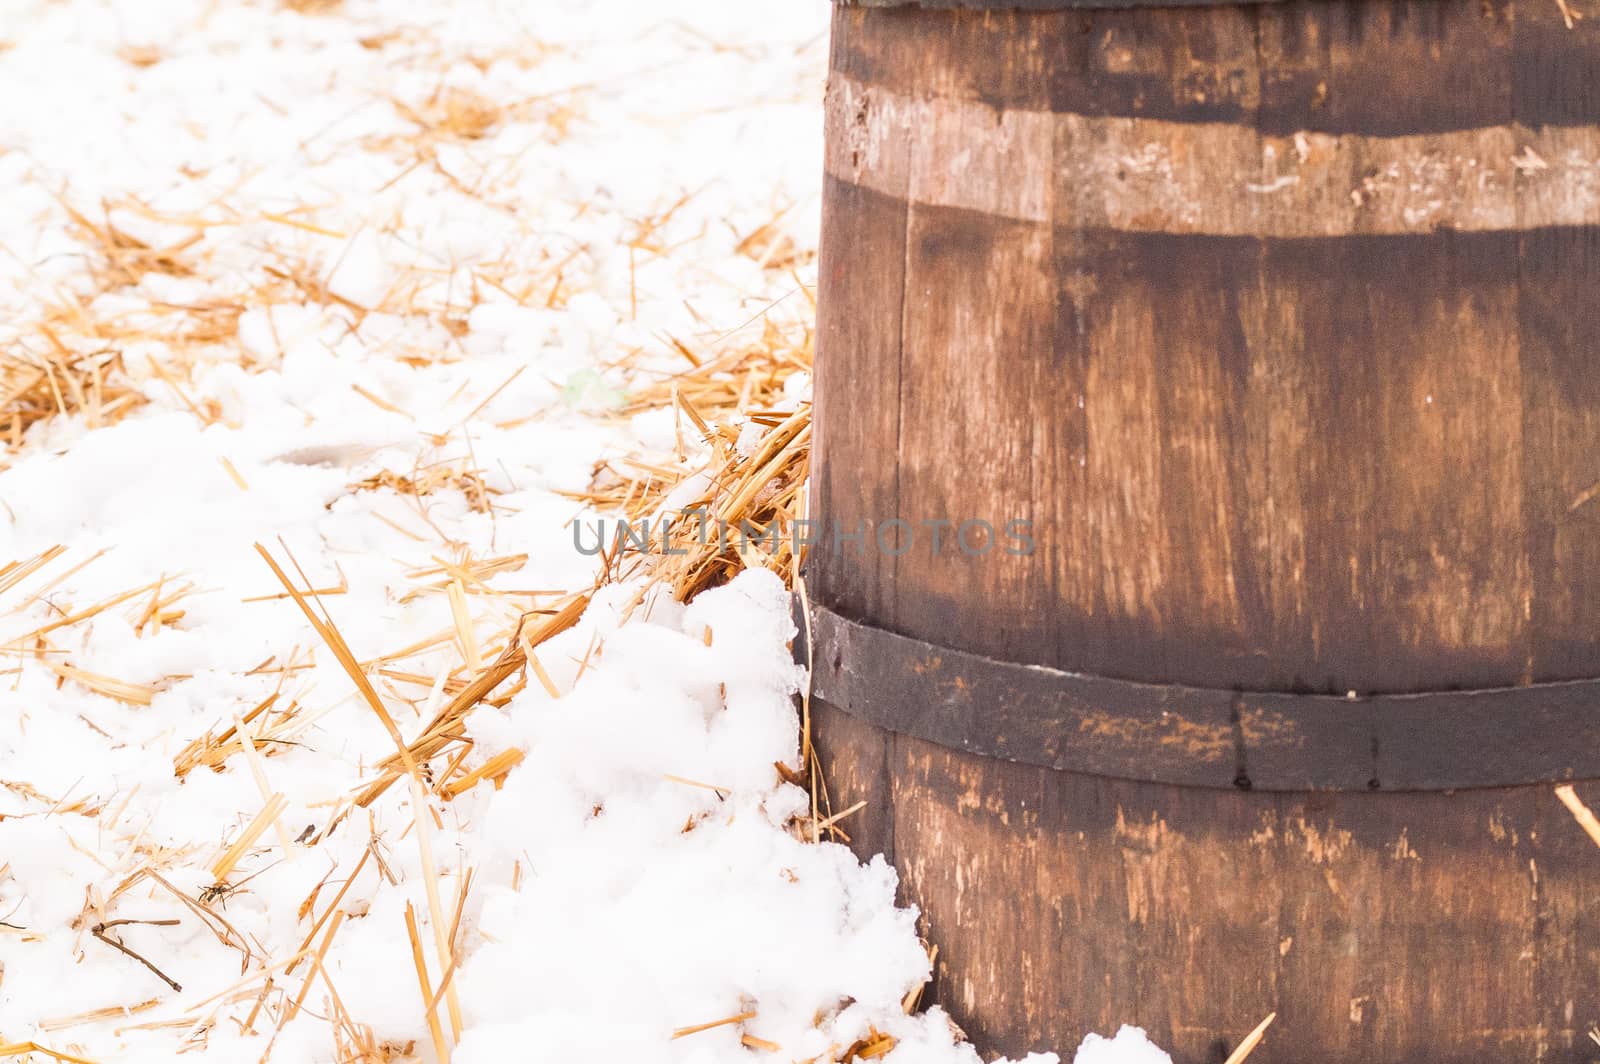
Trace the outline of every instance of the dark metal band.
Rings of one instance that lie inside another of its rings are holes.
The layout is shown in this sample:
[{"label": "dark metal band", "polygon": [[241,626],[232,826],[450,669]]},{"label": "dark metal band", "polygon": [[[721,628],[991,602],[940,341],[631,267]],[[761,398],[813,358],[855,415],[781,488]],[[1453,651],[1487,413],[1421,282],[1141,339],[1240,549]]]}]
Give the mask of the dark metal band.
[{"label": "dark metal band", "polygon": [[1589,680],[1499,689],[1348,698],[1145,684],[1005,662],[921,641],[853,622],[814,604],[809,628],[814,645],[812,695],[869,724],[969,753],[1084,774],[1187,786],[1285,791],[1433,791],[1510,786],[1600,777],[1600,681]]}]

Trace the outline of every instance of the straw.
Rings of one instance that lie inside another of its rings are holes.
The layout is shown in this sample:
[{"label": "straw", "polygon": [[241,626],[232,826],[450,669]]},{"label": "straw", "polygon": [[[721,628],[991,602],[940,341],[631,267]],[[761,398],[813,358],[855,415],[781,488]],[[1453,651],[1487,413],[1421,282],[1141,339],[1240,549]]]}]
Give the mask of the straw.
[{"label": "straw", "polygon": [[1242,1064],[1261,1042],[1267,1030],[1276,1018],[1276,1012],[1267,1015],[1264,1020],[1253,1029],[1228,1057],[1225,1064]]}]

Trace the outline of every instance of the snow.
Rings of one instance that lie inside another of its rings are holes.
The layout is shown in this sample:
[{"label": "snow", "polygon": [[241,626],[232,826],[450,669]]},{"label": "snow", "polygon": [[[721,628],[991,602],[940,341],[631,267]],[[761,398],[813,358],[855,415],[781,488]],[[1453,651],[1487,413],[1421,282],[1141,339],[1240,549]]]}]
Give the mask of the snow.
[{"label": "snow", "polygon": [[[895,908],[893,870],[803,838],[809,799],[773,769],[799,760],[787,596],[776,577],[756,570],[683,606],[626,586],[601,589],[579,623],[537,650],[548,678],[468,717],[469,771],[511,751],[522,756],[500,787],[486,780],[449,800],[396,784],[365,809],[349,802],[395,747],[385,727],[262,559],[259,543],[325,606],[401,731],[412,737],[517,618],[593,581],[595,560],[573,549],[569,526],[598,459],[675,446],[670,417],[614,415],[630,389],[683,365],[669,338],[711,346],[805,318],[807,273],[763,268],[737,245],[778,213],[800,247],[815,247],[826,0],[280,3],[275,0],[0,0],[0,278],[0,349],[34,365],[60,351],[117,357],[143,404],[114,418],[79,403],[0,452],[0,565],[66,549],[0,595],[0,1038],[131,1064],[190,1054],[216,1061],[436,1060],[406,925],[412,913],[435,992],[447,967],[434,947],[462,896],[453,999],[436,1011],[457,1064],[572,1057],[674,1061],[827,1060],[861,1039],[895,1038],[888,1062],[975,1062],[938,1009],[906,1016],[901,1000],[929,974],[913,911]],[[175,773],[175,759],[276,696],[222,763]],[[1079,1064],[1142,1064],[1167,1058],[1129,1029],[1081,1048]],[[213,864],[277,794],[284,808],[217,887]],[[421,496],[395,486],[433,474],[442,480]],[[674,1039],[674,1031],[749,1013],[751,1017]],[[809,382],[795,376],[784,404],[804,402]],[[486,575],[450,582],[448,564]]]},{"label": "snow", "polygon": [[1124,1024],[1111,1039],[1092,1033],[1087,1036],[1075,1054],[1072,1064],[1171,1064],[1170,1056],[1153,1044],[1143,1029]]}]

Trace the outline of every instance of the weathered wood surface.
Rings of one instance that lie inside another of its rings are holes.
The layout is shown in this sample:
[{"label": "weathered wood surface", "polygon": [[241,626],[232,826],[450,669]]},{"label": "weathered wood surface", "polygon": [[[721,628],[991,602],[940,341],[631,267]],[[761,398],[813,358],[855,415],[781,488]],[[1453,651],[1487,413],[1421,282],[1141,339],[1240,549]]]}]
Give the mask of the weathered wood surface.
[{"label": "weathered wood surface", "polygon": [[[849,234],[827,250],[820,339],[850,411],[823,426],[819,448],[855,456],[832,464],[871,517],[1032,519],[1052,585],[1039,597],[1043,557],[936,558],[920,546],[890,565],[870,552],[842,552],[818,574],[854,612],[921,638],[970,627],[981,651],[1124,678],[1271,689],[1398,691],[1600,676],[1600,504],[1573,505],[1600,477],[1600,377],[1590,362],[1600,340],[1600,15],[1567,31],[1554,4],[1425,3],[1297,4],[1253,10],[1015,13],[839,10],[829,110],[828,232]],[[1035,596],[1026,625],[996,623],[994,594]],[[867,611],[850,597],[880,586],[894,568],[894,599]],[[1419,135],[1392,129],[1420,95]],[[1048,110],[1094,100],[1124,116]],[[1289,132],[1292,99],[1303,101],[1306,133]],[[1440,128],[1464,121],[1477,98],[1483,127]],[[1164,62],[1179,90],[1155,88]],[[1347,132],[1369,118],[1380,134]],[[1263,114],[1283,132],[1258,133]]]},{"label": "weathered wood surface", "polygon": [[[1293,0],[1278,5],[1147,10],[988,11],[842,7],[835,11],[819,319],[815,512],[831,529],[909,520],[919,532],[902,555],[822,537],[807,582],[815,601],[853,620],[977,654],[1110,678],[1229,691],[1384,695],[1600,678],[1600,44],[1600,8],[1569,29],[1555,0]],[[1587,1027],[1600,1020],[1600,888],[1585,889],[1600,857],[1544,785],[1428,794],[1268,794],[1188,789],[979,758],[818,706],[819,729],[837,802],[870,801],[854,826],[861,849],[891,854],[941,946],[939,997],[985,1048],[1071,1047],[1086,1030],[1139,1021],[1183,1063],[1213,1060],[1276,1008],[1259,1062],[1588,1060]],[[948,530],[937,552],[921,521],[1031,521],[1034,553],[962,553]]]},{"label": "weathered wood surface", "polygon": [[[1594,1056],[1586,1032],[1600,1017],[1591,978],[1600,960],[1594,848],[1547,786],[1413,795],[1223,793],[1099,778],[980,758],[869,726],[820,702],[812,703],[834,801],[869,799],[875,813],[852,826],[859,850],[890,853],[903,878],[904,898],[921,906],[941,955],[935,995],[980,1046],[992,1050],[1071,1049],[1087,1031],[1113,1032],[1122,1022],[1142,1024],[1180,1063],[1219,1062],[1268,1011],[1279,1012],[1270,1037],[1251,1058],[1266,1063],[1588,1061]],[[1591,802],[1600,800],[1600,787],[1579,788]]]}]

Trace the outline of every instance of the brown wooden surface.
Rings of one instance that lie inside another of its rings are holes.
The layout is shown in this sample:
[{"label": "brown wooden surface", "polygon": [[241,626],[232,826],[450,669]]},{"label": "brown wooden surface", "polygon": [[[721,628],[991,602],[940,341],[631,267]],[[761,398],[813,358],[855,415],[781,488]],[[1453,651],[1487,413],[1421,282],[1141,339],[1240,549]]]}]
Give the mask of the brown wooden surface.
[{"label": "brown wooden surface", "polygon": [[[1085,1033],[1138,1023],[1179,1062],[1218,1063],[1271,1010],[1279,1013],[1270,1038],[1251,1058],[1264,1062],[1387,1062],[1588,1061],[1595,1055],[1586,1033],[1600,1018],[1591,974],[1600,966],[1600,900],[1593,846],[1547,787],[1407,795],[1234,793],[1116,781],[984,759],[882,731],[814,701],[815,719],[834,803],[867,799],[875,812],[853,826],[861,852],[887,852],[903,876],[903,897],[922,907],[927,931],[941,947],[935,997],[982,1048],[1014,1053],[1055,1047],[1068,1055]],[[1586,785],[1579,794],[1600,802],[1600,786]]]},{"label": "brown wooden surface", "polygon": [[[822,448],[842,448],[850,504],[831,519],[1032,519],[1046,558],[967,558],[921,550],[887,561],[870,551],[834,551],[819,568],[845,607],[919,638],[970,629],[970,649],[1121,678],[1366,693],[1600,676],[1600,596],[1582,592],[1600,546],[1600,504],[1568,509],[1600,476],[1600,379],[1590,364],[1600,333],[1600,97],[1569,71],[1600,77],[1600,16],[1566,31],[1553,4],[1429,3],[1310,3],[1258,9],[1032,13],[841,9],[830,98],[827,232],[847,235],[825,252],[821,338],[824,366]],[[1443,99],[1476,98],[1483,125],[1428,102],[1417,133],[1398,132],[1372,110]],[[1589,99],[1589,125],[1528,125],[1530,115],[1568,119]],[[1126,114],[1049,110],[1091,96]],[[1177,68],[1165,98],[1150,85],[1163,61]],[[1293,102],[1302,103],[1308,132],[1288,130]],[[1206,64],[1238,68],[1209,87]],[[1404,85],[1376,77],[1369,51]],[[827,373],[852,375],[830,397]],[[1370,118],[1378,133],[1347,132]]]},{"label": "brown wooden surface", "polygon": [[[1277,692],[1429,692],[1600,677],[1600,323],[1600,7],[1568,0],[1586,18],[1568,29],[1554,0],[1326,0],[1255,7],[1035,12],[839,8],[835,14],[819,310],[815,516],[844,530],[891,520],[1031,520],[1035,554],[933,552],[925,531],[902,557],[822,537],[807,572],[813,600],[859,622],[992,657],[1147,683]],[[1599,854],[1544,786],[1422,794],[1266,794],[1167,787],[973,757],[817,706],[835,804],[870,801],[851,823],[861,850],[890,854],[941,947],[939,998],[985,1049],[1072,1048],[1085,1032],[1138,1021],[1181,1062],[1218,1060],[1270,1010],[1280,1014],[1258,1062],[1589,1060],[1588,1026],[1600,1021]]]}]

